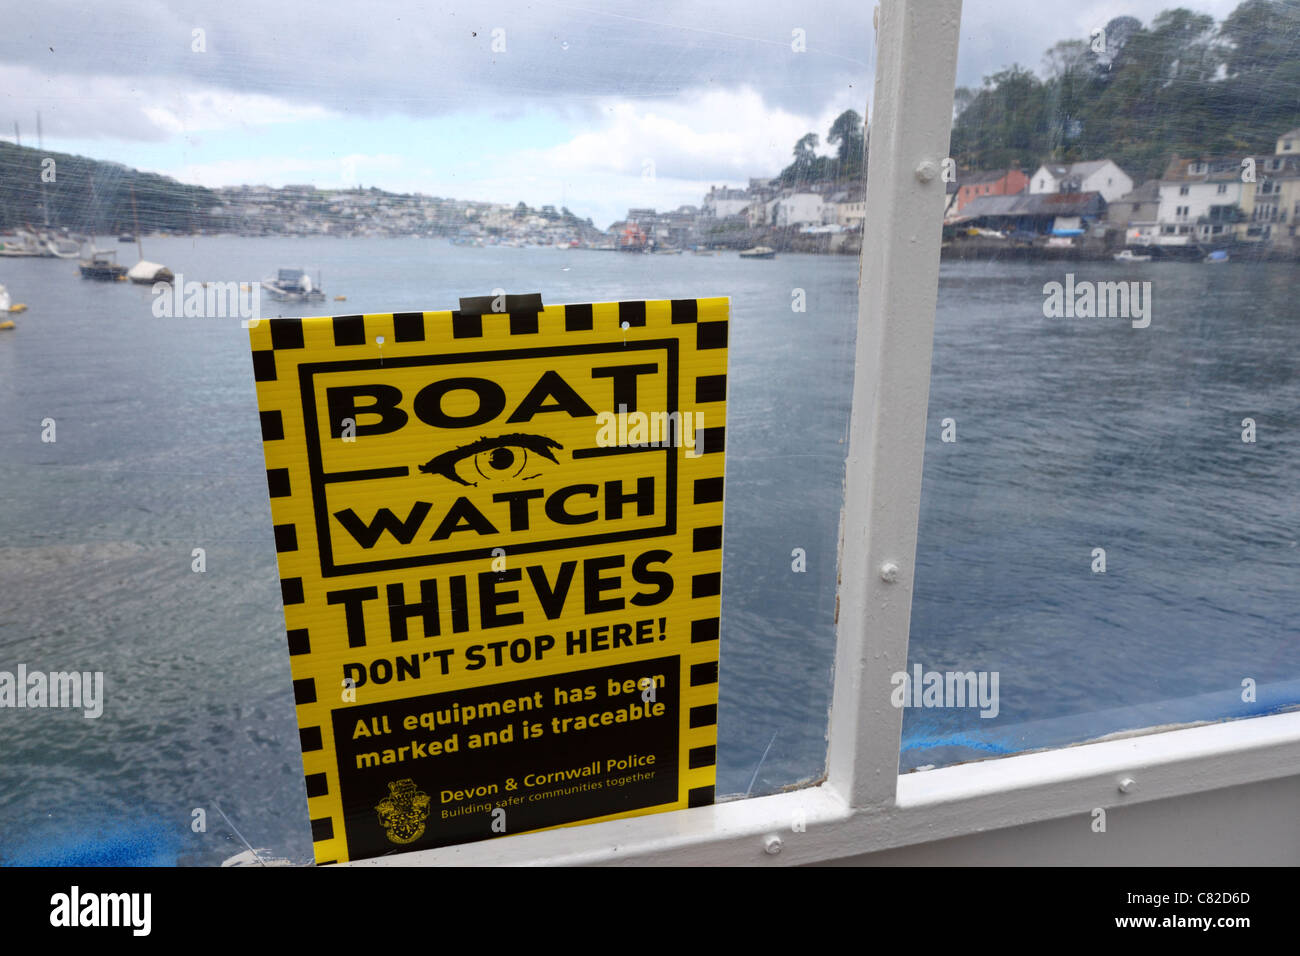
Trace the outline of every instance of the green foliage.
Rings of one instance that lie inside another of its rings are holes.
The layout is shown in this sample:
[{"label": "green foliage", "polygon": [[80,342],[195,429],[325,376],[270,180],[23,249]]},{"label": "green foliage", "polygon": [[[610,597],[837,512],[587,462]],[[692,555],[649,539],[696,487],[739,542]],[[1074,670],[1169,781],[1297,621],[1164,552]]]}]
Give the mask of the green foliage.
[{"label": "green foliage", "polygon": [[1300,125],[1300,0],[1246,0],[1219,25],[1211,17],[1180,8],[1162,12],[1146,27],[1133,17],[1119,17],[1106,24],[1105,36],[1061,40],[1045,54],[1044,80],[1017,65],[985,78],[982,90],[958,89],[951,151],[960,166],[995,170],[1015,163],[1030,171],[1045,160],[1068,162],[1111,157],[1139,181],[1159,176],[1173,155],[1188,157],[1221,154],[1271,153],[1278,135]]},{"label": "green foliage", "polygon": [[863,118],[855,110],[847,110],[839,115],[831,125],[826,141],[837,147],[835,156],[818,156],[815,151],[820,140],[816,133],[809,132],[796,143],[793,150],[794,161],[780,173],[778,179],[782,185],[798,189],[813,183],[824,182],[848,183],[862,178],[865,170],[865,132]]},{"label": "green foliage", "polygon": [[[220,199],[207,188],[182,184],[169,178],[79,156],[33,149],[0,142],[0,228],[43,227],[48,213],[48,224],[80,232],[106,234],[135,231],[136,214],[133,210],[130,190],[134,189],[140,231],[191,233],[212,227],[212,210],[220,205]],[[43,181],[42,170],[52,170],[53,182]],[[42,162],[52,158],[53,166]]]}]

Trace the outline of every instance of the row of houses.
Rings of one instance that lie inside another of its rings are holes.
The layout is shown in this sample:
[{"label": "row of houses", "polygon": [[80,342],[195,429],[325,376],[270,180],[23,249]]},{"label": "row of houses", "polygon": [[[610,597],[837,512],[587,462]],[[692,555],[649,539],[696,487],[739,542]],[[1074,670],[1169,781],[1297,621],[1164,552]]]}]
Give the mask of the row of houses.
[{"label": "row of houses", "polygon": [[1173,158],[1161,177],[1134,187],[1132,178],[1110,159],[1068,164],[1045,164],[1029,175],[1018,169],[959,173],[949,192],[945,222],[948,226],[993,231],[1012,238],[1041,239],[1050,244],[1070,244],[1082,236],[1113,238],[1111,244],[1176,251],[1181,246],[1193,252],[1203,246],[1234,243],[1266,243],[1286,253],[1300,252],[1300,128],[1279,136],[1273,155]]},{"label": "row of houses", "polygon": [[833,183],[811,184],[800,190],[780,186],[778,180],[753,178],[746,189],[713,186],[705,197],[702,206],[702,216],[716,220],[742,219],[750,229],[765,227],[794,228],[820,231],[857,230],[862,224],[865,213],[865,197],[863,188],[848,189]]},{"label": "row of houses", "polygon": [[[1044,163],[1031,173],[1018,169],[959,172],[949,187],[944,223],[954,232],[973,230],[1047,245],[1076,246],[1087,240],[1102,240],[1107,248],[1122,245],[1194,252],[1204,246],[1242,242],[1264,242],[1285,253],[1300,252],[1300,128],[1281,135],[1271,156],[1173,158],[1161,177],[1135,186],[1134,179],[1110,158],[1071,163]],[[724,245],[763,230],[780,229],[806,234],[858,232],[865,217],[864,187],[825,183],[790,188],[773,179],[751,178],[746,187],[712,186],[699,207],[688,204],[670,212],[634,208],[609,230],[623,247],[683,248],[699,245]]]},{"label": "row of houses", "polygon": [[1300,221],[1300,128],[1280,136],[1273,155],[1174,159],[1159,182],[1144,185],[1122,210],[1126,244],[1162,247],[1194,246],[1221,242],[1266,243],[1292,250],[1300,249],[1296,228]]},{"label": "row of houses", "polygon": [[782,186],[777,179],[751,178],[746,187],[712,186],[699,206],[685,205],[663,213],[650,208],[630,208],[625,219],[612,224],[608,231],[619,249],[746,246],[768,229],[786,229],[808,234],[840,233],[844,239],[861,227],[865,212],[864,189],[826,183],[811,184],[800,190]]},{"label": "row of houses", "polygon": [[1111,160],[1104,159],[1070,164],[1044,164],[1031,174],[1026,174],[1017,168],[988,172],[975,172],[959,175],[958,181],[949,186],[950,211],[960,213],[974,200],[988,196],[1073,194],[1096,193],[1107,203],[1114,202],[1133,190],[1133,179]]}]

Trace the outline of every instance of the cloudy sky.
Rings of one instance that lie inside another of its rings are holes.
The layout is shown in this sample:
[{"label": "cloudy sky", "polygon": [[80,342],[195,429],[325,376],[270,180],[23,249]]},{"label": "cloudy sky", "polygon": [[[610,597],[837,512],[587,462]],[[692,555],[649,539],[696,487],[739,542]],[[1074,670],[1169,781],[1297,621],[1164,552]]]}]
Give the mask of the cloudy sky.
[{"label": "cloudy sky", "polygon": [[[38,110],[46,148],[106,159],[205,185],[313,183],[325,187],[356,185],[469,199],[563,205],[604,227],[632,206],[670,207],[699,201],[710,184],[744,185],[750,176],[771,176],[788,163],[793,142],[808,131],[824,136],[833,118],[848,107],[865,112],[875,65],[870,1],[735,0],[459,2],[236,0],[201,3],[129,0],[90,5],[81,0],[0,1],[6,8],[0,44],[0,137],[12,139],[16,120],[25,145],[34,145]],[[1129,14],[1147,22],[1174,0],[965,0],[958,83],[978,86],[982,76],[1015,62],[1039,69],[1044,51],[1059,39],[1084,37],[1114,16]],[[1183,5],[1222,19],[1240,0],[1186,0]]]}]

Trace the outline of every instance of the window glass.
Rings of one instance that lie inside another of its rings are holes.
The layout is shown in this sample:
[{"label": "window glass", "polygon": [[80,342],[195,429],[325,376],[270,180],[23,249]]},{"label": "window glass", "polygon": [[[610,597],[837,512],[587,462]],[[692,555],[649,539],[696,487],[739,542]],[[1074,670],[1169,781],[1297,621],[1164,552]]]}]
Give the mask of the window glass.
[{"label": "window glass", "polygon": [[[1271,227],[1300,196],[1300,168],[1283,156],[1300,120],[1300,26],[1294,3],[1201,1],[1176,10],[1164,3],[1081,4],[1066,11],[1036,3],[967,0],[964,9],[953,153],[960,177],[1002,168],[1073,167],[1084,183],[1076,195],[1025,196],[1009,209],[973,203],[948,212],[939,292],[901,763],[904,770],[1076,743],[1127,731],[1272,713],[1300,704],[1300,532],[1300,381],[1295,360],[1300,314],[1294,293],[1300,249],[1290,231]],[[1114,188],[1093,186],[1095,169],[1110,162],[1122,172]]]},{"label": "window glass", "polygon": [[[312,854],[254,386],[241,314],[187,315],[185,283],[231,283],[241,291],[300,268],[327,299],[309,307],[260,299],[262,315],[332,314],[454,308],[460,295],[540,292],[545,303],[730,295],[732,307],[717,795],[770,793],[822,774],[834,635],[837,546],[855,333],[868,85],[874,70],[869,6],[834,2],[760,8],[736,2],[646,5],[330,3],[121,4],[99,8],[54,0],[9,10],[0,56],[4,104],[0,111],[0,284],[26,309],[0,337],[0,669],[103,674],[102,715],[0,708],[0,860],[16,863],[217,863],[250,847],[300,863]],[[171,269],[182,294],[165,302],[152,285],[79,278],[95,248],[107,273],[142,259]],[[752,247],[771,247],[776,258],[740,258]]]}]

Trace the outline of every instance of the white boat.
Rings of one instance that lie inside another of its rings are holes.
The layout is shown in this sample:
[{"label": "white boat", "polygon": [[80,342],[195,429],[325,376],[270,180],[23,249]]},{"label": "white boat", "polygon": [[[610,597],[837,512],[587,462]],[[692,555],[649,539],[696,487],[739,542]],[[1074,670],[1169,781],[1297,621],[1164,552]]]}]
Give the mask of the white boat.
[{"label": "white boat", "polygon": [[81,243],[78,239],[50,236],[45,239],[44,245],[49,254],[54,257],[64,259],[78,258],[80,254]]},{"label": "white boat", "polygon": [[771,259],[775,258],[776,252],[771,247],[761,246],[757,246],[740,252],[738,257],[752,259]]},{"label": "white boat", "polygon": [[[0,330],[11,330],[15,328],[15,323],[7,317],[10,311],[11,303],[10,297],[8,292],[4,286],[0,284]],[[15,311],[22,311],[21,307]]]},{"label": "white boat", "polygon": [[1141,254],[1135,253],[1131,250],[1125,249],[1113,256],[1114,260],[1120,262],[1145,262],[1152,261],[1153,256],[1146,254]]},{"label": "white boat", "polygon": [[275,278],[263,279],[262,286],[274,298],[281,301],[324,301],[325,293],[319,286],[319,274],[315,283],[304,269],[279,269]]},{"label": "white boat", "polygon": [[80,254],[81,243],[75,239],[58,236],[51,232],[41,232],[26,230],[16,230],[13,238],[0,239],[0,256],[9,257],[77,258]]},{"label": "white boat", "polygon": [[170,282],[174,280],[174,275],[171,270],[161,264],[140,260],[126,272],[127,277],[132,283],[152,285],[157,282]]},{"label": "white boat", "polygon": [[4,285],[0,285],[0,323],[4,323],[1,327],[12,327],[13,323],[3,318],[5,316],[11,313],[16,314],[25,312],[27,308],[26,304],[18,303],[12,303],[10,294]]}]

